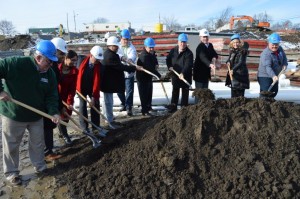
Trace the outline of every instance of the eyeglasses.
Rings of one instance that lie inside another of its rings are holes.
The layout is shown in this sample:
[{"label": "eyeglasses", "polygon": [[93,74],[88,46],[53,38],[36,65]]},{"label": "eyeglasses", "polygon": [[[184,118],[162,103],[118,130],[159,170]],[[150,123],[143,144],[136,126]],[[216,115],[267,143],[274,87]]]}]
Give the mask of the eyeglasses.
[{"label": "eyeglasses", "polygon": [[53,61],[44,56],[43,57],[47,63],[48,65],[52,65],[53,63]]}]

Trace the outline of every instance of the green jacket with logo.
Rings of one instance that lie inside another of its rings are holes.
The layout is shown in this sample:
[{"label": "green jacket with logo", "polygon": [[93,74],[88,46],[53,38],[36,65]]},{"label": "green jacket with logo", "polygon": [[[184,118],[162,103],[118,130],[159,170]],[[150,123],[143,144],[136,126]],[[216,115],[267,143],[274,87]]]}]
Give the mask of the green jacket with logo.
[{"label": "green jacket with logo", "polygon": [[[0,83],[0,92],[5,91],[14,99],[24,103],[39,110],[47,113],[51,115],[59,114],[58,107],[58,102],[57,81],[54,73],[52,69],[50,69],[46,72],[39,72],[38,67],[35,62],[34,58],[29,56],[25,57],[13,57],[7,58],[0,60],[0,77],[2,81]],[[13,120],[21,122],[29,122],[36,121],[42,117],[32,111],[22,107],[12,102],[8,101],[4,101],[0,100],[0,114],[5,116]]]}]

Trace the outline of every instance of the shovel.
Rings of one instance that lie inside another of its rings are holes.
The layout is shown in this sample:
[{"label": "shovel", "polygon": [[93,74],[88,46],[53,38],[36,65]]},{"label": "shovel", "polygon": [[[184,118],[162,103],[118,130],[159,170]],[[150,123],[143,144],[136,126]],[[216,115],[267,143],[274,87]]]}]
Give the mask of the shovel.
[{"label": "shovel", "polygon": [[[160,78],[156,75],[149,71],[145,69],[142,69],[142,71],[149,74],[153,76],[158,80],[160,80]],[[170,103],[168,96],[166,92],[166,90],[162,81],[160,81],[164,92],[166,98],[168,102],[169,105]],[[127,63],[136,67],[137,67],[137,65],[131,62],[127,62]]]},{"label": "shovel", "polygon": [[101,143],[100,139],[99,141],[97,137],[90,133],[89,133],[85,130],[81,129],[80,124],[73,119],[75,118],[73,118],[65,111],[64,110],[64,115],[66,115],[70,121],[72,121],[75,125],[77,127],[84,133],[82,134],[89,135],[87,136],[94,138],[92,139],[98,142],[96,143]]},{"label": "shovel", "polygon": [[[222,80],[218,77],[216,77],[216,67],[215,68],[214,70],[213,68],[213,79],[212,77],[211,82],[221,82]],[[216,61],[214,57],[213,60],[213,64],[216,66]]]},{"label": "shovel", "polygon": [[191,85],[187,80],[183,78],[181,79],[179,74],[173,69],[169,69],[175,74],[177,74],[175,75],[179,77],[178,78],[182,80],[183,81],[185,81],[183,82],[189,86],[189,90],[196,90],[194,89],[193,89]]},{"label": "shovel", "polygon": [[283,68],[280,73],[279,73],[277,77],[278,77],[276,81],[272,82],[272,83],[268,89],[267,91],[261,91],[260,94],[262,97],[270,97],[275,93],[270,90],[273,88],[273,87],[279,80],[280,75],[284,73],[285,70]]},{"label": "shovel", "polygon": [[[93,135],[77,127],[72,126],[69,124],[61,120],[59,120],[59,123],[67,127],[70,127],[77,131],[81,132],[87,136],[92,141],[93,145],[94,148],[98,148],[101,144],[101,141],[99,140]],[[11,97],[11,101],[16,104],[34,112],[38,114],[51,120],[53,117],[50,115],[39,110],[21,102],[16,100],[12,98]]]},{"label": "shovel", "polygon": [[[74,108],[72,106],[72,110],[78,115],[83,118],[86,122],[90,123],[93,127],[97,129],[99,133],[98,135],[102,137],[106,137],[106,136],[108,132],[109,131],[104,129],[100,127],[99,127],[89,120],[78,111]],[[63,104],[66,106],[68,106],[66,102],[63,101]]]},{"label": "shovel", "polygon": [[109,122],[108,121],[106,117],[93,105],[92,104],[88,99],[87,101],[87,98],[78,91],[76,89],[76,93],[89,104],[89,106],[93,109],[103,118],[107,121],[110,128],[115,129],[117,128],[114,126]]}]

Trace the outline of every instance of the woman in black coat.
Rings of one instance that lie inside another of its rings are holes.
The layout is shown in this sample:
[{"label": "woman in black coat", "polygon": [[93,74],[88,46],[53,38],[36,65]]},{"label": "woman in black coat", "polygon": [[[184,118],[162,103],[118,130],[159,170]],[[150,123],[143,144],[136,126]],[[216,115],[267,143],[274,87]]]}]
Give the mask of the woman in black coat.
[{"label": "woman in black coat", "polygon": [[[246,64],[246,60],[248,53],[248,49],[244,48],[244,44],[240,39],[240,38],[239,34],[236,34],[231,37],[230,48],[230,52],[227,62],[226,60],[226,64],[230,64],[230,70],[227,74],[226,81],[225,85],[231,87],[231,98],[236,97],[243,96],[244,98],[245,89],[249,89],[249,75],[248,70]],[[231,81],[230,76],[230,72],[232,76],[232,80]]]}]

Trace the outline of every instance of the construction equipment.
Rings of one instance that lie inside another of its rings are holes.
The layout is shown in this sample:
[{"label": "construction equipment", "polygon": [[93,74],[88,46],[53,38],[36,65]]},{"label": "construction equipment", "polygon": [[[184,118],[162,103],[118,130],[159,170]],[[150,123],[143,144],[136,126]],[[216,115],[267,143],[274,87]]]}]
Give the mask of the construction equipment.
[{"label": "construction equipment", "polygon": [[241,16],[235,16],[237,17],[232,16],[230,19],[229,26],[230,26],[229,28],[231,31],[234,27],[234,22],[237,21],[246,20],[250,22],[249,26],[248,24],[246,28],[247,29],[257,29],[261,31],[270,31],[270,23],[268,22],[261,22],[252,18],[251,16],[243,15]]}]

